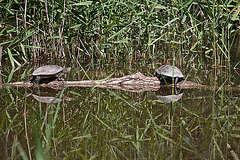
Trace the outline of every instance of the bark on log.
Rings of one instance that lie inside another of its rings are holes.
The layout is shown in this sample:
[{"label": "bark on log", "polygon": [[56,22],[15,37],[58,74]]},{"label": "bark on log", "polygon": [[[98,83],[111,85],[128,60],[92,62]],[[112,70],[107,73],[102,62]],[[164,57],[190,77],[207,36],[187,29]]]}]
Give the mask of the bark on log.
[{"label": "bark on log", "polygon": [[[49,87],[55,89],[61,90],[64,87],[96,87],[100,88],[117,89],[134,92],[151,91],[156,91],[160,88],[160,84],[159,80],[155,77],[148,77],[139,72],[135,74],[126,76],[118,78],[110,78],[106,80],[95,80],[75,81],[54,81],[47,84],[41,84],[38,86],[43,87]],[[35,86],[31,83],[27,82],[15,82],[11,83],[3,84],[5,86],[28,87],[32,87]]]},{"label": "bark on log", "polygon": [[[136,74],[124,76],[125,77],[115,78],[110,78],[106,80],[102,79],[103,80],[96,80],[74,81],[54,81],[47,84],[41,84],[38,86],[43,87],[47,87],[58,90],[62,90],[65,87],[96,87],[100,88],[117,89],[133,92],[154,91],[158,91],[160,88],[160,83],[157,77],[148,77],[139,72],[136,73]],[[202,85],[194,82],[188,81],[181,81],[183,82],[179,82],[176,86],[177,88],[186,89],[192,88],[213,89],[219,89],[218,87],[216,88],[206,85]],[[33,87],[35,86],[31,83],[27,82],[15,82],[11,83],[3,84],[3,86],[27,87]],[[240,91],[240,88],[229,87],[225,87],[224,90],[227,89],[231,89],[235,90]],[[166,85],[161,85],[161,87],[169,87]],[[170,85],[168,86],[174,87],[174,85]]]}]

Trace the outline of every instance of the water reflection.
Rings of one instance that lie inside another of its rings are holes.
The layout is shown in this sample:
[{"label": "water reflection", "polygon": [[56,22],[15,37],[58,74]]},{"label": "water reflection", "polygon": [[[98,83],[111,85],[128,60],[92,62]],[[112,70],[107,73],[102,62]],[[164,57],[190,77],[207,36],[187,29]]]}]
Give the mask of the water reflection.
[{"label": "water reflection", "polygon": [[2,76],[1,71],[2,71],[0,67],[0,91],[2,88]]},{"label": "water reflection", "polygon": [[60,100],[60,97],[61,91],[55,90],[51,88],[38,88],[39,90],[36,89],[32,91],[32,96],[34,99],[43,103],[50,104],[48,103],[52,103],[54,104],[59,102],[60,101],[65,100],[70,101],[72,100],[64,95],[63,95]]},{"label": "water reflection", "polygon": [[2,48],[4,47],[0,46],[0,89],[2,89],[2,76],[1,71],[2,73],[2,67],[1,63],[2,59]]},{"label": "water reflection", "polygon": [[[81,159],[80,155],[85,155],[89,159],[99,153],[97,159],[132,159],[165,159],[170,157],[177,159],[179,154],[184,155],[185,159],[210,159],[212,155],[216,155],[216,159],[220,159],[219,153],[214,151],[216,144],[220,148],[222,159],[233,158],[223,151],[230,150],[226,147],[231,145],[231,153],[239,154],[238,132],[239,124],[239,91],[225,91],[227,90],[217,91],[208,86],[205,90],[191,87],[177,94],[174,88],[169,88],[166,86],[159,86],[161,87],[157,92],[142,90],[137,90],[140,92],[133,92],[137,86],[130,90],[122,90],[126,86],[120,85],[120,89],[112,88],[105,89],[101,88],[70,87],[64,94],[62,99],[58,98],[62,89],[53,89],[33,87],[30,96],[25,99],[25,94],[26,88],[16,88],[6,87],[0,92],[2,100],[0,100],[2,124],[1,135],[0,141],[1,145],[0,149],[8,153],[0,155],[0,159],[4,159],[4,157],[19,157],[18,153],[11,153],[11,149],[17,150],[15,146],[18,141],[27,153],[26,132],[30,140],[31,153],[35,153],[34,137],[35,133],[31,127],[35,125],[39,128],[40,140],[42,144],[46,144],[45,138],[49,132],[53,132],[49,137],[50,147],[56,148],[57,153],[53,153],[47,146],[44,146],[44,152],[58,157],[65,158],[66,154],[70,159]],[[92,73],[95,79],[101,79],[114,72],[117,74],[113,77],[120,77],[136,73],[139,69],[121,72],[121,69],[112,70],[102,67],[108,71],[98,71]],[[13,73],[14,81],[20,80],[18,79],[20,71]],[[66,95],[72,94],[72,98],[71,102],[64,102],[64,100],[70,100]],[[54,104],[44,107],[47,104],[61,102],[58,108]],[[69,79],[76,80],[76,73]],[[201,74],[195,74],[202,80]],[[39,100],[45,104],[39,106]],[[150,87],[146,85],[145,87],[150,91]],[[25,112],[22,106],[27,106]],[[25,121],[22,115],[27,115]],[[195,81],[192,75],[190,80]],[[208,73],[205,77],[212,76]],[[48,128],[53,125],[54,129]],[[171,106],[169,107],[158,107],[160,106]],[[97,73],[102,74],[97,77]],[[52,123],[54,118],[56,123]],[[160,100],[155,101],[156,97]],[[216,139],[213,143],[212,139]],[[210,73],[214,70],[209,70]],[[52,159],[48,157],[45,159]]]},{"label": "water reflection", "polygon": [[164,103],[169,103],[178,101],[180,98],[181,100],[181,98],[183,94],[182,92],[181,94],[175,95],[170,95],[164,96],[160,95],[156,95],[157,98]]},{"label": "water reflection", "polygon": [[169,103],[178,101],[182,97],[183,93],[179,93],[176,89],[177,88],[166,87],[168,86],[165,86],[161,87],[156,93],[155,91],[156,96],[161,102],[165,103]]},{"label": "water reflection", "polygon": [[55,97],[41,96],[40,96],[33,94],[32,95],[34,98],[35,99],[38,101],[42,102],[43,103],[48,103],[46,104],[51,103],[58,103],[58,102],[62,100],[60,99]]}]

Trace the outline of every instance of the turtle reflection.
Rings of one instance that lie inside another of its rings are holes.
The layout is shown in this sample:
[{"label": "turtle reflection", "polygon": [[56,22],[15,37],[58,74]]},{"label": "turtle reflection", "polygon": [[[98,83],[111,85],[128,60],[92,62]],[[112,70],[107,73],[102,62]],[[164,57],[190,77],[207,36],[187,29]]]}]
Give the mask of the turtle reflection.
[{"label": "turtle reflection", "polygon": [[33,98],[43,103],[48,103],[46,104],[52,103],[54,104],[59,102],[60,101],[65,100],[70,101],[70,98],[69,98],[65,96],[64,95],[61,99],[59,98],[60,92],[56,92],[55,90],[48,88],[41,88],[41,90],[38,94],[37,92],[33,93],[32,94]]},{"label": "turtle reflection", "polygon": [[169,95],[165,96],[157,95],[156,97],[161,101],[164,103],[169,103],[178,101],[181,97],[182,97],[183,93],[176,95]]},{"label": "turtle reflection", "polygon": [[156,96],[161,102],[165,103],[169,103],[178,101],[182,97],[183,93],[176,93],[176,91],[174,90],[175,92],[172,92],[172,88],[167,87],[164,87],[160,88],[158,92],[155,92]]},{"label": "turtle reflection", "polygon": [[41,96],[40,96],[33,94],[32,95],[34,98],[35,99],[38,101],[42,102],[43,103],[48,103],[46,104],[51,103],[55,104],[53,103],[58,103],[58,102],[62,100],[60,99],[55,97]]}]

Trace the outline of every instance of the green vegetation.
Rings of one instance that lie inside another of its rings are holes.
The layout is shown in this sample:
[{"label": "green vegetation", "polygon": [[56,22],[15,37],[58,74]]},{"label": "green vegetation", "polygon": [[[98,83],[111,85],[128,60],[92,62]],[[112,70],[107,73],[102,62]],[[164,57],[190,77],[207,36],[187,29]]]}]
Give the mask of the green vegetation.
[{"label": "green vegetation", "polygon": [[[4,55],[10,59],[12,66],[19,65],[25,61],[35,61],[43,59],[67,59],[82,60],[91,59],[94,63],[106,62],[106,60],[125,61],[137,61],[138,59],[151,60],[163,58],[173,58],[173,60],[184,57],[183,62],[187,59],[192,59],[196,56],[213,59],[213,65],[225,65],[225,60],[230,61],[230,50],[236,35],[239,31],[240,4],[239,0],[215,1],[204,0],[200,1],[183,1],[129,1],[87,1],[83,2],[75,1],[27,1],[27,4],[17,0],[13,1],[0,1],[1,27],[1,37],[0,45],[5,45]],[[217,59],[223,59],[220,63]]]},{"label": "green vegetation", "polygon": [[[70,80],[95,79],[103,79],[111,76],[120,77],[140,71],[147,75],[152,75],[153,71],[161,64],[174,64],[180,68],[188,80],[214,86],[239,85],[239,74],[230,70],[239,64],[239,50],[231,53],[232,48],[239,48],[239,44],[235,44],[239,38],[240,6],[239,0],[202,0],[158,1],[154,0],[142,1],[115,1],[111,0],[82,2],[65,0],[59,1],[36,1],[2,0],[0,4],[0,43],[3,47],[3,68],[2,73],[3,83],[26,80],[36,66],[47,64],[57,64],[73,68],[70,74]],[[147,92],[135,93],[118,90],[113,90],[94,88],[66,88],[61,91],[40,91],[36,88],[18,88],[4,87],[0,92],[0,150],[4,152],[0,153],[0,159],[109,159],[232,159],[236,160],[240,158],[239,142],[240,138],[239,113],[240,100],[238,91],[213,90],[203,90],[193,89],[185,91],[181,99],[177,103],[165,104],[156,98],[155,92]],[[33,98],[33,93],[42,96],[45,92],[54,93],[52,101],[47,104]]]}]

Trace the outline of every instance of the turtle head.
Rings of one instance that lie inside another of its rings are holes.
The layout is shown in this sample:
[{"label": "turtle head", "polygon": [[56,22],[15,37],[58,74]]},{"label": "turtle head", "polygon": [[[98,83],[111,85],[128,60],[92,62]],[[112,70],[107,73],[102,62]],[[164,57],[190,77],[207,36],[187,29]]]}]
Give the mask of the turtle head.
[{"label": "turtle head", "polygon": [[68,67],[63,69],[63,73],[66,73],[71,71],[71,67]]},{"label": "turtle head", "polygon": [[154,77],[157,77],[157,72],[156,70],[153,74]]}]

